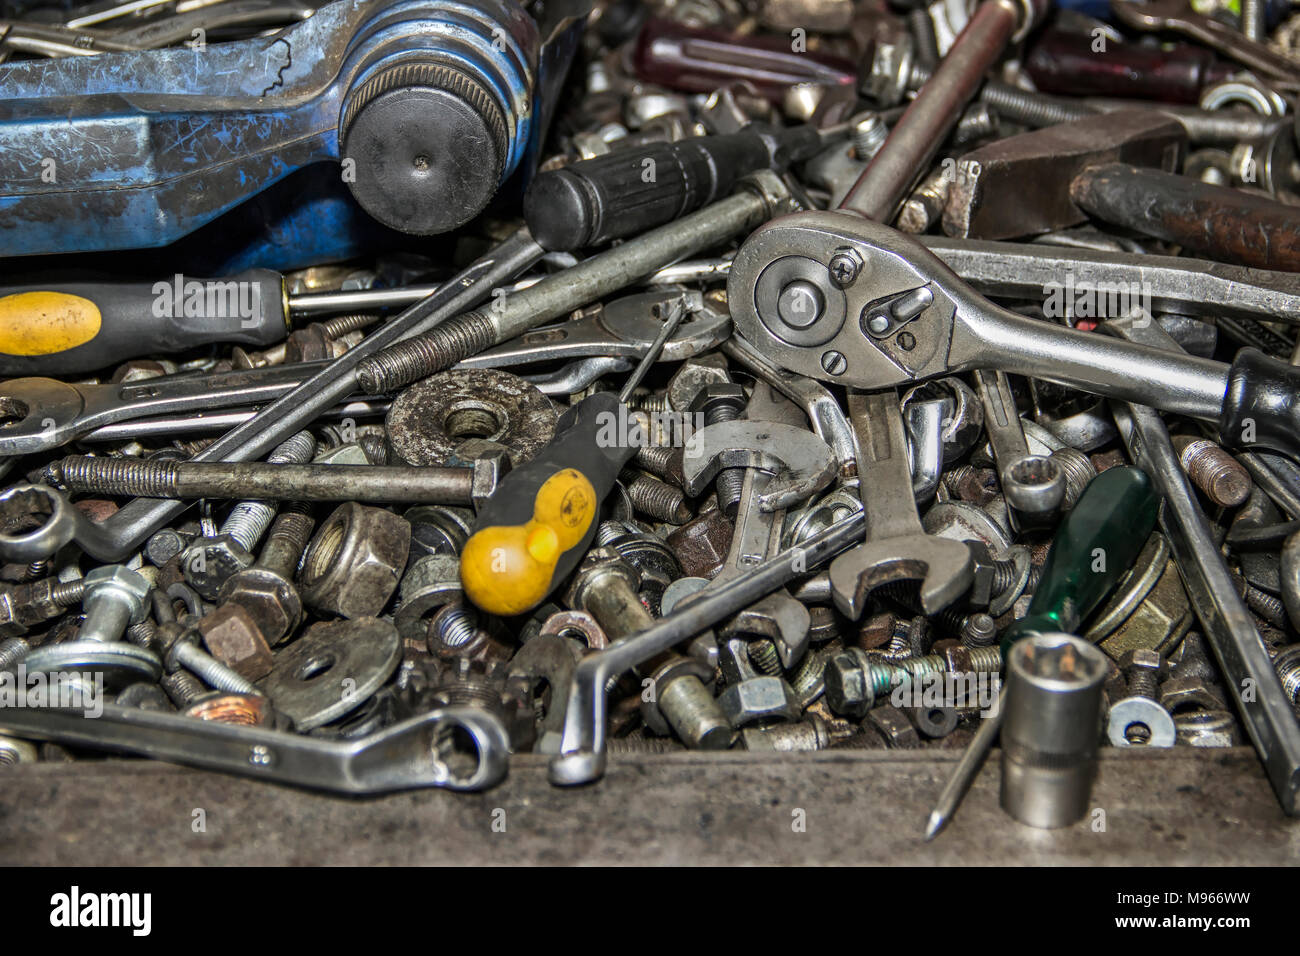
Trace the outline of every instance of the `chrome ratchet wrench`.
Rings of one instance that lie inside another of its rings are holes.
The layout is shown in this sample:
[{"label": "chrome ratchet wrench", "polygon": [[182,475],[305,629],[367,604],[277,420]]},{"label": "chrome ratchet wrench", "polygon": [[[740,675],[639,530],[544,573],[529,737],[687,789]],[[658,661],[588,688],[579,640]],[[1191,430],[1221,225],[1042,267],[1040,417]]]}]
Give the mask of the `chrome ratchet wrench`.
[{"label": "chrome ratchet wrench", "polygon": [[839,212],[807,212],[776,220],[754,231],[737,254],[727,287],[734,326],[768,360],[797,374],[865,389],[880,389],[976,369],[1023,373],[1083,390],[1218,423],[1220,441],[1230,446],[1257,445],[1300,455],[1300,370],[1252,348],[1241,349],[1231,365],[1053,325],[1008,311],[979,295],[921,243],[884,225]]}]

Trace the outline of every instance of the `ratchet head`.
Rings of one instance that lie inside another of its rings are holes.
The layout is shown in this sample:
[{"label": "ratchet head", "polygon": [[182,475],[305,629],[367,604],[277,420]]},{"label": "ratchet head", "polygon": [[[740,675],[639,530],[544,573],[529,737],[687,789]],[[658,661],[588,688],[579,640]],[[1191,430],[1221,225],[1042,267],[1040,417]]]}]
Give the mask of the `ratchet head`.
[{"label": "ratchet head", "polygon": [[754,231],[736,256],[727,288],[735,329],[774,365],[818,380],[871,389],[885,388],[949,372],[949,351],[957,309],[965,303],[977,309],[982,300],[945,265],[916,240],[880,224],[843,213],[812,212],[782,217]]}]

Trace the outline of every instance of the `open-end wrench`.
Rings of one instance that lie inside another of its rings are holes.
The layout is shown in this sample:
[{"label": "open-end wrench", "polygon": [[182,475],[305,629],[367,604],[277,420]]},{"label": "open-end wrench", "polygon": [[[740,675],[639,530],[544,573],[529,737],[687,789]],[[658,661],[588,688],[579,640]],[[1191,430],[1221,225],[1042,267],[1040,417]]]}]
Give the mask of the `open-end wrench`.
[{"label": "open-end wrench", "polygon": [[[829,447],[813,433],[795,426],[769,421],[729,421],[707,426],[694,435],[695,452],[683,456],[683,488],[692,496],[702,493],[722,469],[745,468],[745,480],[728,555],[721,570],[704,590],[717,587],[769,559],[779,551],[785,509],[827,487],[836,475],[836,463]],[[785,667],[799,661],[807,647],[810,619],[807,609],[782,588],[767,595],[732,624],[737,633],[758,634],[772,641]]]},{"label": "open-end wrench", "polygon": [[830,586],[836,606],[854,620],[860,617],[873,589],[896,581],[920,580],[921,607],[928,615],[942,610],[970,587],[973,578],[972,555],[965,542],[930,536],[924,531],[916,507],[904,425],[896,391],[891,390],[871,393],[851,389],[848,396],[850,418],[858,435],[860,487],[867,529],[865,542],[837,558],[830,567]]},{"label": "open-end wrench", "polygon": [[[284,784],[343,794],[375,794],[435,786],[460,791],[483,791],[500,782],[507,773],[510,743],[505,729],[495,714],[478,707],[448,707],[435,709],[363,737],[338,741],[275,730],[211,721],[181,715],[103,704],[103,713],[93,717],[78,709],[0,707],[0,727],[19,736],[127,753]],[[472,743],[473,765],[466,768],[457,737],[463,735]]]},{"label": "open-end wrench", "polygon": [[804,411],[815,434],[830,446],[838,464],[838,474],[840,482],[855,483],[857,476],[857,451],[855,435],[837,399],[825,386],[815,380],[777,368],[743,339],[733,337],[721,345],[722,352],[799,405]]},{"label": "open-end wrench", "polygon": [[985,424],[993,454],[998,467],[1000,485],[1008,507],[1008,513],[1014,527],[1037,522],[1056,511],[1063,501],[1065,489],[1065,475],[1056,461],[1049,456],[1031,455],[1009,380],[1002,371],[977,370],[975,374],[985,409]]},{"label": "open-end wrench", "polygon": [[979,368],[1017,373],[1031,368],[1037,378],[1218,423],[1220,441],[1228,445],[1256,444],[1300,455],[1300,370],[1251,348],[1240,350],[1232,366],[1036,321],[998,306],[979,295],[922,244],[884,225],[837,212],[808,212],[782,218],[756,230],[738,252],[729,281],[729,302],[736,330],[772,362],[802,375],[862,388],[881,388]]}]

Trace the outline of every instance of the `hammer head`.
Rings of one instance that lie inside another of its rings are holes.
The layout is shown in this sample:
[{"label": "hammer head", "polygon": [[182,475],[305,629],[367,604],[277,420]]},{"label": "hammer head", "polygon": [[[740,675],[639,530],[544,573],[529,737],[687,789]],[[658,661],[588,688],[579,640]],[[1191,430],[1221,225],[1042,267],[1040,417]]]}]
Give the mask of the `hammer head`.
[{"label": "hammer head", "polygon": [[1174,171],[1179,165],[1187,137],[1180,122],[1158,111],[1133,110],[1106,113],[1013,136],[970,152],[956,166],[943,217],[943,229],[948,235],[960,238],[1005,239],[1051,231],[1085,222],[1089,216],[1071,200],[1070,187],[1076,175],[1088,167],[1117,162]]}]

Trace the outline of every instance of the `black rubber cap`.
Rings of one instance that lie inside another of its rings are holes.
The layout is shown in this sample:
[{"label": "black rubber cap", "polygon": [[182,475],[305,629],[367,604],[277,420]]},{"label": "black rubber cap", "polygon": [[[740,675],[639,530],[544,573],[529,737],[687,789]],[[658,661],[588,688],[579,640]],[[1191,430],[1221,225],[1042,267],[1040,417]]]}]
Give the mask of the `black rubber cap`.
[{"label": "black rubber cap", "polygon": [[492,198],[500,184],[508,146],[503,112],[491,94],[473,78],[440,64],[410,60],[382,70],[346,99],[339,130],[342,158],[355,161],[354,177],[348,183],[356,199],[371,216],[390,228],[413,235],[433,235],[457,229],[478,215]]},{"label": "black rubber cap", "polygon": [[594,229],[594,209],[597,203],[596,197],[589,195],[582,178],[565,169],[559,169],[538,174],[525,192],[523,205],[525,219],[535,240],[547,250],[573,251],[582,248],[590,242]]}]

